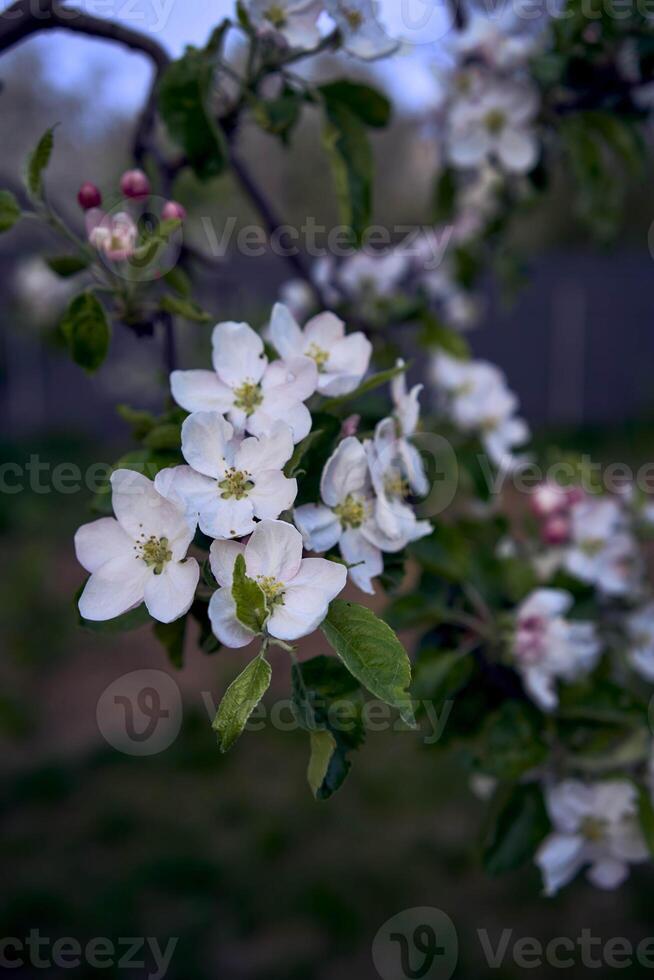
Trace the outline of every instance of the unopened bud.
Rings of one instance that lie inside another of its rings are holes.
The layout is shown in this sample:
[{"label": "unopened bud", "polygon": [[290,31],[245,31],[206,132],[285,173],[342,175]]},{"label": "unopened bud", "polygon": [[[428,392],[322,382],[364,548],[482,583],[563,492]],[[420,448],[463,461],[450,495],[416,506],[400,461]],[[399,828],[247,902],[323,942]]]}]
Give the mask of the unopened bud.
[{"label": "unopened bud", "polygon": [[120,188],[123,195],[128,198],[135,200],[144,200],[151,194],[151,185],[148,177],[142,170],[134,169],[124,173],[120,182]]},{"label": "unopened bud", "polygon": [[100,191],[96,185],[90,182],[84,182],[80,188],[77,197],[80,207],[86,211],[100,207],[102,203],[102,196]]},{"label": "unopened bud", "polygon": [[162,219],[165,221],[172,221],[177,220],[181,222],[185,222],[187,215],[187,211],[181,204],[175,201],[167,201],[162,210]]}]

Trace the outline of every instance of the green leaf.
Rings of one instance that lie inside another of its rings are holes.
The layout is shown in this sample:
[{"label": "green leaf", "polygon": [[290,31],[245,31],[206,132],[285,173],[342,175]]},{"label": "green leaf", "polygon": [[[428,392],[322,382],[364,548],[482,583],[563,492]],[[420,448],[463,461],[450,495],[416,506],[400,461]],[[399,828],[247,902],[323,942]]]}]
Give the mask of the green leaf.
[{"label": "green leaf", "polygon": [[54,145],[54,126],[44,133],[39,142],[28,158],[25,173],[25,183],[30,197],[40,199],[43,191],[43,175],[50,161]]},{"label": "green leaf", "polygon": [[513,786],[504,798],[490,830],[484,847],[483,858],[485,870],[491,875],[496,876],[520,867],[532,858],[538,847],[550,830],[550,824],[540,787],[535,784]]},{"label": "green leaf", "polygon": [[424,312],[421,317],[422,328],[421,341],[426,346],[438,348],[453,357],[463,360],[469,360],[471,355],[470,345],[463,335],[458,331],[446,326],[433,314],[429,312]]},{"label": "green leaf", "polygon": [[154,634],[167,652],[170,662],[175,669],[181,670],[183,666],[184,643],[186,631],[187,617],[184,616],[168,624],[157,622],[154,625]]},{"label": "green leaf", "polygon": [[153,450],[179,450],[181,446],[181,425],[177,423],[165,423],[155,427],[144,436],[143,441],[144,446]]},{"label": "green leaf", "polygon": [[529,704],[513,700],[503,702],[500,708],[489,717],[482,733],[481,762],[484,772],[503,780],[516,780],[545,761],[548,755],[548,748],[542,737],[542,719],[538,712]]},{"label": "green leaf", "polygon": [[372,212],[373,159],[365,126],[355,114],[342,104],[336,103],[326,103],[327,120],[323,134],[323,143],[329,155],[342,225],[352,229],[353,242],[361,245],[365,231],[370,227]]},{"label": "green leaf", "polygon": [[446,167],[438,176],[436,183],[434,194],[434,222],[437,224],[445,224],[451,221],[455,212],[457,188],[456,172],[452,168]]},{"label": "green leaf", "polygon": [[412,694],[415,700],[420,701],[431,700],[435,705],[440,706],[457,695],[467,684],[471,677],[474,669],[474,661],[471,655],[464,655],[457,651],[445,651],[429,648],[420,651],[420,658],[416,667]]},{"label": "green leaf", "polygon": [[298,481],[298,495],[296,499],[295,506],[307,503],[313,503],[319,499],[321,477],[325,464],[335,449],[342,427],[342,421],[335,416],[320,412],[312,412],[314,430],[297,446],[291,459],[285,467],[285,476],[297,476],[301,473],[303,478]]},{"label": "green leaf", "polygon": [[348,394],[332,398],[323,403],[321,407],[324,411],[331,411],[359,398],[380,387],[387,384],[399,375],[407,371],[410,365],[406,364],[377,373],[363,382],[352,392]]},{"label": "green leaf", "polygon": [[103,306],[92,292],[88,291],[79,295],[72,300],[61,324],[61,330],[74,361],[91,373],[97,370],[105,360],[109,349],[111,331]]},{"label": "green leaf", "polygon": [[220,175],[225,169],[227,157],[225,138],[209,107],[209,100],[212,93],[215,65],[212,55],[190,46],[181,58],[171,64],[165,72],[159,84],[159,109],[171,137],[184,151],[193,170],[202,181]]},{"label": "green leaf", "polygon": [[77,255],[63,255],[61,256],[46,257],[45,260],[51,271],[62,278],[69,278],[85,270],[89,264],[89,260],[84,257]]},{"label": "green leaf", "polygon": [[639,784],[636,786],[638,794],[638,807],[640,824],[650,855],[654,856],[654,807],[650,789]]},{"label": "green leaf", "polygon": [[157,420],[151,411],[135,409],[128,405],[124,404],[119,404],[116,409],[117,413],[131,428],[132,434],[134,438],[140,441],[151,431],[157,426]]},{"label": "green leaf", "polygon": [[321,626],[321,630],[332,647],[354,677],[376,697],[398,709],[403,720],[409,727],[415,728],[416,724],[409,691],[411,680],[411,665],[406,652],[393,630],[370,610],[360,605],[336,599],[331,605],[327,617]]},{"label": "green leaf", "polygon": [[169,270],[164,276],[164,280],[170,288],[180,296],[188,297],[192,290],[191,282],[187,274],[178,265]]},{"label": "green leaf", "polygon": [[328,773],[333,756],[337,749],[337,742],[329,730],[311,731],[310,735],[311,753],[307,776],[310,787],[315,797],[319,798],[320,794]]},{"label": "green leaf", "polygon": [[270,665],[261,653],[245,669],[228,688],[219,707],[212,726],[218,737],[218,744],[222,753],[227,752],[242,733],[249,718],[270,685],[272,672]]},{"label": "green leaf", "polygon": [[0,190],[0,233],[10,230],[18,221],[21,217],[22,213],[19,203],[13,194],[6,190]]},{"label": "green leaf", "polygon": [[201,309],[199,305],[187,298],[171,294],[167,294],[162,298],[160,306],[163,310],[193,322],[205,324],[214,321],[212,315]]},{"label": "green leaf", "polygon": [[304,96],[288,86],[285,86],[280,95],[273,99],[259,102],[256,106],[254,113],[255,119],[264,131],[279,136],[283,143],[287,143],[294,128],[300,118],[301,108],[304,101]]},{"label": "green leaf", "polygon": [[319,87],[319,91],[322,95],[328,107],[342,105],[352,113],[367,126],[375,128],[384,128],[390,123],[392,107],[388,98],[377,90],[368,85],[343,79]]},{"label": "green leaf", "polygon": [[244,556],[240,553],[235,560],[232,593],[236,606],[236,616],[241,624],[256,634],[261,632],[268,617],[268,612],[264,593],[256,581],[247,576]]}]

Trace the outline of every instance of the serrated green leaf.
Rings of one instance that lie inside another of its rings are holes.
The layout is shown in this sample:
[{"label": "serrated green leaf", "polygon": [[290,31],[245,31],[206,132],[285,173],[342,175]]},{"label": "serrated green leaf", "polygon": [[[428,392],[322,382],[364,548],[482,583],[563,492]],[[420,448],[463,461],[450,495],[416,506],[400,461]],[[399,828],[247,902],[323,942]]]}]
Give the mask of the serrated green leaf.
[{"label": "serrated green leaf", "polygon": [[235,560],[232,590],[232,594],[236,607],[236,616],[240,623],[255,634],[261,632],[268,617],[268,613],[264,593],[256,581],[247,576],[244,556],[240,553]]},{"label": "serrated green leaf", "polygon": [[180,296],[187,297],[190,295],[192,288],[191,282],[187,274],[178,265],[167,272],[164,276],[164,280],[170,288]]},{"label": "serrated green leaf", "polygon": [[390,100],[380,92],[369,85],[343,79],[319,87],[319,91],[328,105],[343,105],[367,126],[375,128],[382,128],[388,125],[391,118],[392,108]]},{"label": "serrated green leaf", "polygon": [[213,317],[194,302],[184,297],[178,296],[171,294],[167,294],[162,298],[160,306],[163,310],[193,322],[205,324],[213,321]]},{"label": "serrated green leaf", "polygon": [[6,190],[0,190],[0,234],[9,230],[18,222],[21,217],[22,213],[19,203],[13,194]]},{"label": "serrated green leaf", "polygon": [[333,756],[337,749],[336,740],[330,731],[326,730],[312,731],[310,735],[311,754],[307,774],[309,784],[315,797],[318,798],[326,779]]},{"label": "serrated green leaf", "polygon": [[87,269],[89,264],[89,260],[79,255],[64,255],[44,258],[51,271],[62,278],[69,278]]},{"label": "serrated green leaf", "polygon": [[331,411],[359,398],[386,384],[390,383],[394,378],[408,370],[410,365],[404,364],[376,374],[372,376],[363,382],[352,392],[348,394],[329,399],[320,407],[326,412]]},{"label": "serrated green leaf", "polygon": [[342,224],[351,229],[354,244],[361,244],[366,229],[370,226],[372,213],[373,157],[365,126],[351,110],[342,103],[326,103],[327,119],[323,134],[323,144],[329,155]]},{"label": "serrated green leaf", "polygon": [[79,295],[72,300],[61,324],[61,330],[74,361],[91,373],[97,370],[103,363],[108,353],[111,335],[110,326],[103,306],[92,292],[88,291]]},{"label": "serrated green leaf", "polygon": [[411,683],[411,666],[407,653],[392,629],[370,610],[360,605],[336,599],[331,605],[321,629],[329,643],[351,673],[366,689],[381,700],[398,709],[403,720],[409,727],[415,728],[416,724],[409,691]]},{"label": "serrated green leaf", "polygon": [[54,127],[50,127],[43,135],[27,160],[25,174],[25,183],[30,197],[38,199],[42,197],[43,185],[43,175],[50,161],[54,145]]},{"label": "serrated green leaf", "polygon": [[538,847],[550,830],[550,824],[540,787],[535,784],[513,786],[502,801],[487,838],[484,849],[483,858],[485,870],[491,875],[496,876],[515,869],[532,859]]},{"label": "serrated green leaf", "polygon": [[245,669],[228,688],[218,709],[212,727],[217,734],[219,747],[222,753],[227,752],[242,733],[249,718],[270,685],[272,672],[269,664],[261,653]]}]

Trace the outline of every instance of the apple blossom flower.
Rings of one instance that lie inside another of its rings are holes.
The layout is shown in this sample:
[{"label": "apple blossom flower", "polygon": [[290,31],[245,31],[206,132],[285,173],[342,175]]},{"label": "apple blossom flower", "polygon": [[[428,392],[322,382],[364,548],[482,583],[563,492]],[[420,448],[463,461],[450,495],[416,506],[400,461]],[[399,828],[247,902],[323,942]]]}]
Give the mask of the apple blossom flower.
[{"label": "apple blossom flower", "polygon": [[608,498],[590,498],[573,506],[570,511],[571,523],[571,542],[564,555],[564,565],[568,572],[583,582],[594,585],[602,592],[608,595],[618,596],[628,594],[637,588],[640,568],[640,564],[636,542],[628,528],[625,514],[618,501]]},{"label": "apple blossom flower", "polygon": [[538,98],[534,89],[523,82],[488,79],[485,84],[471,86],[472,90],[457,97],[449,111],[447,122],[447,155],[452,166],[463,168],[479,167],[490,161],[497,161],[508,173],[525,174],[537,163],[539,151],[535,132],[532,124],[538,109]]},{"label": "apple blossom flower", "polygon": [[528,692],[543,711],[552,711],[559,704],[554,682],[559,678],[572,681],[587,673],[595,666],[600,654],[600,644],[593,624],[589,622],[569,621],[563,618],[573,605],[573,596],[566,591],[555,589],[538,589],[531,593],[517,609],[512,651],[515,663]]},{"label": "apple blossom flower", "polygon": [[570,778],[546,789],[546,804],[554,829],[540,847],[535,860],[543,875],[546,896],[552,896],[573,879],[583,867],[590,866],[587,877],[598,888],[612,890],[620,886],[628,876],[630,864],[644,861],[649,856],[638,818],[637,790],[631,782],[611,779],[590,785]]},{"label": "apple blossom flower", "polygon": [[648,682],[654,683],[654,602],[651,602],[627,616],[626,625],[627,632],[630,642],[630,648],[628,654],[629,661],[635,670]]},{"label": "apple blossom flower", "polygon": [[303,403],[317,390],[318,370],[315,361],[303,356],[269,363],[265,355],[262,338],[245,323],[225,322],[217,325],[213,332],[213,372],[205,370],[175,371],[171,374],[171,389],[175,401],[189,412],[211,411],[226,414],[238,433],[245,431],[257,436],[268,434],[276,421],[283,419],[292,430],[295,444],[300,441],[311,431],[311,414]]},{"label": "apple blossom flower", "polygon": [[[409,542],[429,535],[433,529],[428,521],[418,521],[412,508],[406,501],[416,483],[425,494],[428,486],[421,459],[414,447],[398,434],[398,424],[394,418],[386,418],[377,425],[373,440],[364,444],[368,459],[369,468],[375,495],[374,511],[375,521],[383,533],[392,539],[399,539]],[[407,457],[407,450],[416,454]],[[405,464],[408,457],[409,467]]]},{"label": "apple blossom flower", "polygon": [[[429,488],[423,462],[417,449],[409,440],[417,431],[420,414],[419,398],[424,386],[419,384],[407,390],[406,375],[403,371],[391,381],[391,394],[394,406],[393,419],[395,426],[395,454],[400,461],[404,475],[412,492],[419,496],[426,496]],[[399,358],[395,365],[399,368],[404,368],[404,361]]]},{"label": "apple blossom flower", "polygon": [[210,599],[209,616],[215,636],[228,648],[246,647],[256,635],[238,621],[232,590],[234,566],[239,553],[244,557],[247,575],[259,584],[265,596],[269,616],[265,624],[265,631],[270,636],[283,641],[294,641],[312,633],[326,617],[330,602],[345,588],[347,573],[345,566],[322,558],[303,558],[302,535],[291,525],[281,521],[266,520],[257,525],[247,544],[230,541],[214,541],[210,551],[211,569],[220,587]]},{"label": "apple blossom flower", "polygon": [[155,485],[159,492],[184,506],[189,516],[199,522],[200,530],[207,536],[219,539],[241,537],[251,533],[256,526],[255,519],[273,519],[292,506],[297,494],[297,480],[284,477],[283,468],[293,454],[292,430],[282,421],[275,422],[267,435],[242,439],[235,438],[233,426],[218,413],[192,413],[182,425],[182,452],[189,465],[164,469],[157,474]]},{"label": "apple blossom flower", "polygon": [[255,28],[262,34],[272,34],[280,39],[292,49],[310,50],[319,44],[321,37],[317,22],[323,9],[320,0],[247,0],[247,12]]},{"label": "apple blossom flower", "polygon": [[115,214],[106,214],[96,207],[87,211],[86,224],[89,241],[91,245],[106,256],[110,261],[117,262],[128,260],[133,256],[136,250],[138,238],[138,229],[131,215],[125,212],[119,212]]},{"label": "apple blossom flower", "polygon": [[502,469],[513,469],[524,463],[524,457],[516,456],[513,451],[529,439],[529,430],[525,421],[515,415],[519,403],[514,393],[508,389],[504,375],[496,366],[484,361],[464,361],[439,352],[433,362],[433,378],[445,396],[441,401],[455,425],[465,432],[476,432],[480,437],[486,451],[493,462]]},{"label": "apple blossom flower", "polygon": [[483,60],[488,66],[503,69],[516,67],[525,64],[534,52],[537,38],[517,31],[514,17],[503,12],[494,12],[492,16],[488,16],[472,9],[463,30],[457,32],[453,40],[454,49],[459,56]]},{"label": "apple blossom flower", "polygon": [[374,60],[391,54],[398,49],[400,43],[385,32],[378,18],[378,0],[325,0],[325,7],[329,15],[333,18],[341,33],[345,50],[354,56],[366,60]]},{"label": "apple blossom flower", "polygon": [[[382,530],[375,517],[375,499],[366,449],[355,437],[348,437],[341,442],[326,464],[321,477],[321,504],[302,505],[294,510],[294,520],[302,535],[306,549],[315,552],[325,552],[338,544],[343,558],[351,567],[348,572],[353,582],[365,593],[374,594],[372,579],[383,572],[382,552],[398,553],[411,540],[405,536],[391,537]],[[423,529],[416,524],[416,537],[422,537]]]},{"label": "apple blossom flower", "polygon": [[391,296],[397,292],[402,281],[409,271],[410,267],[409,256],[398,247],[376,254],[364,251],[357,252],[346,260],[337,271],[337,280],[340,287],[352,298],[359,299],[382,298]]},{"label": "apple blossom flower", "polygon": [[316,364],[318,371],[318,392],[333,397],[351,393],[359,386],[368,369],[372,352],[372,345],[362,332],[357,332],[346,336],[344,322],[330,312],[321,313],[309,321],[302,330],[289,309],[278,302],[273,309],[270,327],[271,340],[281,357],[287,361],[303,355],[312,359]]},{"label": "apple blossom flower", "polygon": [[111,478],[113,507],[116,518],[103,518],[79,528],[75,536],[75,548],[78,561],[91,574],[79,600],[79,609],[83,618],[92,621],[112,620],[144,602],[151,616],[160,622],[169,623],[185,615],[193,602],[200,572],[197,560],[185,557],[195,534],[195,522],[189,521],[183,509],[159,494],[152,482],[137,472],[122,469],[114,471]]}]

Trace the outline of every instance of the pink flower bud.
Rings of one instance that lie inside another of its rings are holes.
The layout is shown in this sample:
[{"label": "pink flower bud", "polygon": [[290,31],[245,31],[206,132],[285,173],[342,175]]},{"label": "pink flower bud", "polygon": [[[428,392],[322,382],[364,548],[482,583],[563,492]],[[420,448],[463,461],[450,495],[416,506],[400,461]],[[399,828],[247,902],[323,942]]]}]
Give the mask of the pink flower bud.
[{"label": "pink flower bud", "polygon": [[341,437],[344,438],[355,436],[357,434],[361,420],[361,415],[353,415],[344,420],[341,431]]},{"label": "pink flower bud", "polygon": [[97,186],[90,182],[84,182],[80,188],[77,197],[79,203],[82,209],[86,211],[91,209],[100,207],[102,203],[102,196],[100,191]]},{"label": "pink flower bud", "polygon": [[548,519],[542,530],[542,538],[545,544],[552,546],[562,545],[568,542],[570,537],[570,522],[565,516],[554,516]]},{"label": "pink flower bud", "polygon": [[125,172],[122,177],[120,183],[120,188],[123,195],[128,198],[139,201],[144,200],[151,194],[151,187],[149,179],[142,170],[136,169]]},{"label": "pink flower bud", "polygon": [[180,203],[173,201],[167,201],[162,210],[162,219],[165,221],[177,220],[181,222],[185,222],[187,215],[187,211]]}]

